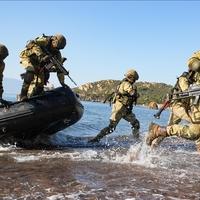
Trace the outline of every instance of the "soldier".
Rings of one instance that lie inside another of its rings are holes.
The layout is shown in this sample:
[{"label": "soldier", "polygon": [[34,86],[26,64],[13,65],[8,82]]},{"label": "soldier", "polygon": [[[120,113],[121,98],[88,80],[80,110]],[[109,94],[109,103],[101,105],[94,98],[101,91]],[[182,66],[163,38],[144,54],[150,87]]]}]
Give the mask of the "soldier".
[{"label": "soldier", "polygon": [[5,100],[2,97],[4,91],[3,88],[3,73],[5,66],[4,60],[9,54],[8,50],[5,45],[1,44],[0,45],[0,103],[5,107],[9,107],[9,103]]},{"label": "soldier", "polygon": [[[185,121],[191,122],[191,119],[188,117],[187,110],[189,110],[190,99],[182,99],[180,100],[175,100],[171,105],[171,112],[172,110],[169,120],[168,125],[178,124],[183,120],[187,120]],[[177,82],[172,90],[172,95],[173,97],[173,93],[177,93],[186,91],[190,86],[190,85],[194,83],[194,74],[195,72],[190,69],[189,68],[189,72],[184,72],[178,79],[177,77]]]},{"label": "soldier", "polygon": [[[25,49],[21,52],[20,57],[20,62],[24,67],[26,70],[26,72],[23,77],[24,80],[21,91],[20,100],[23,100],[27,98],[32,96],[42,94],[44,86],[47,82],[49,78],[49,71],[43,66],[45,66],[49,63],[50,57],[47,53],[46,51],[50,52],[53,56],[54,56],[61,62],[63,62],[63,59],[61,55],[60,50],[64,48],[66,45],[66,40],[64,36],[60,34],[57,34],[53,36],[46,36],[44,35],[35,39],[36,40],[29,41]],[[64,82],[64,74],[56,70],[56,67],[53,71],[57,71],[57,74],[60,84],[65,87],[66,86]]]},{"label": "soldier", "polygon": [[[196,140],[196,146],[198,151],[200,151],[200,102],[194,103],[194,99],[190,99],[190,101],[189,102],[185,101],[181,102],[181,108],[179,107],[175,107],[176,113],[181,110],[180,114],[175,115],[178,116],[175,120],[166,127],[162,127],[156,124],[152,123],[149,127],[149,133],[147,137],[146,142],[148,145],[152,145],[152,142],[157,138],[161,136],[162,137],[176,136],[181,137],[192,140]],[[188,63],[189,69],[194,72],[193,75],[192,82],[187,82],[189,83],[185,84],[186,88],[188,88],[188,85],[193,84],[200,85],[200,52],[196,52],[189,60]],[[187,125],[181,125],[177,124],[179,123],[181,119],[185,119],[189,122],[191,122]],[[182,85],[183,87],[185,82],[183,82]],[[177,103],[175,103],[175,106],[177,106]]]},{"label": "soldier", "polygon": [[100,131],[100,132],[96,137],[89,141],[92,142],[99,142],[101,138],[102,138],[107,135],[112,133],[116,128],[117,125],[122,118],[129,122],[132,126],[132,132],[135,137],[138,137],[139,135],[140,124],[134,113],[132,113],[133,104],[136,103],[138,97],[137,88],[135,84],[134,83],[139,79],[139,75],[138,74],[135,70],[131,69],[125,75],[125,80],[124,78],[118,87],[113,99],[113,105],[112,112],[109,125]]},{"label": "soldier", "polygon": [[[180,100],[176,100],[172,102],[170,106],[171,110],[170,117],[169,116],[168,126],[171,125],[178,124],[183,120],[188,121],[186,122],[191,122],[191,120],[188,114],[187,110],[189,110],[189,106],[190,100],[188,99],[182,99]],[[177,78],[177,81],[171,92],[170,96],[173,96],[174,93],[177,93],[186,91],[194,81],[193,78],[194,78],[194,74],[195,72],[190,69],[189,68],[189,72],[184,72],[181,76]],[[151,146],[154,147],[158,146],[161,143],[164,138],[165,137],[157,137],[153,142]]]}]

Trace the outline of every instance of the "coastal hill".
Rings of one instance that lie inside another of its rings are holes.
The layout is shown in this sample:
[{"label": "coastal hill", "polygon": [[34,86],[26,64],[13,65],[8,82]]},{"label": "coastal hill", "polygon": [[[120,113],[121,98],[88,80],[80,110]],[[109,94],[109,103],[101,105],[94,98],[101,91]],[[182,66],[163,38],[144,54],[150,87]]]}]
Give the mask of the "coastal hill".
[{"label": "coastal hill", "polygon": [[[95,82],[91,83],[88,83],[76,88],[74,88],[74,91],[80,95],[81,100],[88,101],[103,102],[108,95],[115,91],[117,86],[120,82],[119,80],[104,80]],[[142,104],[147,105],[151,102],[155,102],[159,104],[162,103],[166,95],[166,93],[168,93],[172,87],[173,86],[162,83],[139,82],[138,82],[136,83],[140,97],[138,100],[138,104]]]},{"label": "coastal hill", "polygon": [[[76,88],[74,88],[74,91],[80,95],[81,100],[89,101],[102,102],[103,102],[108,95],[115,91],[117,86],[120,82],[119,80],[103,80],[101,81],[94,82],[92,83],[88,83]],[[173,86],[169,85],[162,83],[161,83],[140,82],[136,83],[140,97],[138,100],[138,104],[147,105],[151,102],[155,102],[158,104],[162,103],[166,95],[166,93],[168,93],[172,87]],[[8,78],[4,78],[3,84],[4,86],[4,95],[6,96],[10,94],[19,94],[21,89],[22,81],[16,79]]]}]

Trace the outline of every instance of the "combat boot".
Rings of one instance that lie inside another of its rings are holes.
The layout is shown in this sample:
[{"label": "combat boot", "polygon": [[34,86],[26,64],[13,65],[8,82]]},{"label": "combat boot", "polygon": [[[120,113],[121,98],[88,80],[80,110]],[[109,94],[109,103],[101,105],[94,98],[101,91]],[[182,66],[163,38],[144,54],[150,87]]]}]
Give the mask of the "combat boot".
[{"label": "combat boot", "polygon": [[140,126],[140,122],[136,119],[135,123],[132,125],[132,133],[134,137],[135,138],[139,138],[139,132]]},{"label": "combat boot", "polygon": [[132,133],[134,138],[139,138],[139,129],[133,128],[132,129]]},{"label": "combat boot", "polygon": [[147,145],[151,145],[153,141],[154,140],[159,137],[161,136],[163,137],[167,137],[167,132],[166,127],[162,127],[157,124],[153,123],[151,123],[149,127],[149,131],[148,135],[146,139],[146,143]]},{"label": "combat boot", "polygon": [[106,127],[100,131],[100,132],[97,136],[90,140],[88,141],[91,143],[97,143],[98,142],[105,136],[112,133],[115,129],[116,127],[116,123],[110,120],[110,123],[108,127]]}]

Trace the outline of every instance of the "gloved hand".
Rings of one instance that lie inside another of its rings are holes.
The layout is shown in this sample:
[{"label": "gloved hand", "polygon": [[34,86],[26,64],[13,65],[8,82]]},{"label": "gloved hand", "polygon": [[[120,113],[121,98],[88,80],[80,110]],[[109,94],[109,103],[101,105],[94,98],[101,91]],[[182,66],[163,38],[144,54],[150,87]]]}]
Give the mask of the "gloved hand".
[{"label": "gloved hand", "polygon": [[0,101],[1,105],[2,105],[6,108],[9,108],[10,106],[9,102],[5,100],[4,101],[1,97]]},{"label": "gloved hand", "polygon": [[51,60],[51,56],[47,55],[45,56],[41,59],[42,64],[43,63],[45,63],[49,62],[50,58]]}]

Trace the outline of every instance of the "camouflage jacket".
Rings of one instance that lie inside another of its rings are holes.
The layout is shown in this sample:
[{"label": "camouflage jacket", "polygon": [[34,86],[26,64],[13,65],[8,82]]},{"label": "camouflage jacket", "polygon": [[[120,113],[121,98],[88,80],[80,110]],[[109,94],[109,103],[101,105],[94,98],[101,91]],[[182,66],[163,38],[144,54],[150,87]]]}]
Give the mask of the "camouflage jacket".
[{"label": "camouflage jacket", "polygon": [[[35,39],[36,40],[29,41],[25,48],[20,54],[20,62],[24,67],[26,70],[35,71],[42,67],[42,59],[47,55],[43,49],[44,48],[45,48],[54,56],[61,62],[63,61],[62,59],[61,52],[58,50],[51,47],[51,37],[47,36],[42,36]],[[64,74],[59,72],[56,73],[61,84],[65,83],[64,82]],[[56,72],[56,67],[52,66],[53,72]]]},{"label": "camouflage jacket", "polygon": [[124,79],[118,87],[116,94],[116,101],[118,101],[122,103],[123,105],[128,106],[133,106],[133,103],[136,103],[138,96],[137,89],[136,85],[131,83],[126,79]]},{"label": "camouflage jacket", "polygon": [[20,53],[20,57],[22,62],[21,62],[23,65],[23,60],[27,60],[26,59],[32,64],[30,65],[40,65],[42,61],[43,58],[47,55],[44,51],[43,48],[45,48],[54,56],[60,61],[62,61],[62,57],[60,51],[56,49],[51,48],[51,37],[46,36],[42,36],[35,39],[36,40],[29,41],[24,50]]}]

